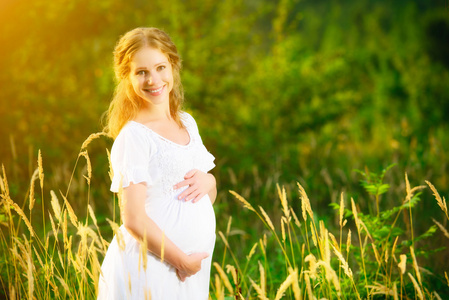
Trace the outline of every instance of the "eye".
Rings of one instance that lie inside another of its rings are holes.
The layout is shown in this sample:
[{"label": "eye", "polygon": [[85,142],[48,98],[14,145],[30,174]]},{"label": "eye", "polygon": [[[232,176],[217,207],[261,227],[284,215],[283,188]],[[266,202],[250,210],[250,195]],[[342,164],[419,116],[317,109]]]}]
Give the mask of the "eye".
[{"label": "eye", "polygon": [[140,70],[139,72],[138,70],[136,74],[140,76],[144,76],[146,73],[146,71],[144,70]]},{"label": "eye", "polygon": [[162,71],[167,67],[165,65],[161,65],[160,66],[159,65],[157,69],[158,71]]}]

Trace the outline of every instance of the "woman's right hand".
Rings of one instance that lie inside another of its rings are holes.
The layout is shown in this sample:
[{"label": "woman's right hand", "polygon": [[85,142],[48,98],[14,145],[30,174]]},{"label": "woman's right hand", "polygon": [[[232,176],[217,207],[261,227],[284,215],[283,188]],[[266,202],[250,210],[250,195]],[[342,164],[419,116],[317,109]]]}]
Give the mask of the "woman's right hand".
[{"label": "woman's right hand", "polygon": [[201,269],[201,263],[203,259],[208,258],[209,254],[205,252],[201,252],[203,253],[194,253],[190,255],[187,256],[181,269],[177,269],[177,274],[179,278],[182,282],[184,282],[186,278],[195,274]]}]

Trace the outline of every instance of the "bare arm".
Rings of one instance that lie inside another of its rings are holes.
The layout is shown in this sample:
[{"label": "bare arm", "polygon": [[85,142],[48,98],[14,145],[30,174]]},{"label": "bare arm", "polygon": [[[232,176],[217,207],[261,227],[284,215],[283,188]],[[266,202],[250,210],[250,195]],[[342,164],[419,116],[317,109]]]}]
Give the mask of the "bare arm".
[{"label": "bare arm", "polygon": [[[161,252],[163,232],[152,219],[148,217],[145,211],[145,201],[147,189],[144,183],[136,184],[132,184],[123,190],[123,211],[124,225],[129,232],[138,240],[143,240],[145,233],[147,244],[147,249],[156,256],[161,257]],[[176,268],[181,280],[184,281],[186,277],[190,276],[198,272],[201,268],[201,261],[209,255],[206,253],[196,253],[191,255],[187,255],[176,246],[172,241],[165,237],[164,240],[164,260]]]}]

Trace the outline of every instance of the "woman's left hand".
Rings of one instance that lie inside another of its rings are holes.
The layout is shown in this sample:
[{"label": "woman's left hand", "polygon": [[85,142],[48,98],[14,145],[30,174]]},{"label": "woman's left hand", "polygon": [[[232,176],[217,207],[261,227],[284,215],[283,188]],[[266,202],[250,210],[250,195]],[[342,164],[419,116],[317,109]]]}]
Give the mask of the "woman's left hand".
[{"label": "woman's left hand", "polygon": [[185,198],[185,201],[193,200],[193,203],[197,202],[204,196],[214,189],[216,184],[215,178],[212,174],[206,173],[196,169],[193,169],[187,173],[184,177],[185,180],[175,185],[174,188],[175,190],[180,188],[184,186],[190,186],[178,196],[179,201],[180,200]]}]

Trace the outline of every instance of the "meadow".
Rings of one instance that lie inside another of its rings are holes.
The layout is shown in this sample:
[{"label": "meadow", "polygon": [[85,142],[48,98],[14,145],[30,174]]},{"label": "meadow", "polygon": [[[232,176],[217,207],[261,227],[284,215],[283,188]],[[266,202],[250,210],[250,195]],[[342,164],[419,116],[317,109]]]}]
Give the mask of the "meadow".
[{"label": "meadow", "polygon": [[99,268],[108,244],[121,223],[119,197],[109,191],[108,151],[113,141],[101,135],[103,117],[113,94],[112,50],[120,34],[139,26],[156,26],[170,33],[183,59],[182,79],[186,98],[184,109],[196,118],[204,144],[215,156],[218,197],[214,207],[217,218],[217,240],[213,258],[210,293],[211,299],[324,299],[449,299],[448,283],[449,269],[447,198],[449,191],[449,55],[449,22],[447,1],[365,0],[356,1],[275,0],[182,0],[126,1],[17,0],[1,2],[0,7],[0,173],[1,202],[0,297],[14,299],[94,299]]},{"label": "meadow", "polygon": [[[383,181],[391,165],[378,174],[360,170],[363,188],[372,196],[372,214],[363,214],[354,200],[341,193],[339,202],[333,205],[338,227],[327,224],[315,214],[312,203],[302,185],[298,182],[300,209],[294,209],[285,187],[277,185],[270,209],[251,203],[235,191],[229,191],[242,207],[253,214],[253,220],[239,221],[240,228],[233,227],[233,216],[229,217],[225,228],[217,228],[217,248],[214,255],[210,294],[210,299],[359,299],[444,299],[449,296],[449,279],[447,271],[436,273],[419,264],[420,258],[438,259],[443,249],[428,248],[427,240],[442,237],[449,240],[449,233],[442,224],[449,220],[447,203],[431,182],[425,181],[426,185],[413,186],[405,173],[405,190],[401,198],[394,200],[393,208],[380,210],[379,200],[391,187]],[[83,196],[87,202],[84,213],[73,209],[74,199],[67,199],[71,185],[80,184],[72,175],[66,191],[45,191],[45,167],[39,150],[37,166],[31,178],[28,190],[20,196],[25,200],[21,205],[12,199],[4,165],[0,176],[1,198],[0,216],[1,222],[1,281],[4,295],[9,299],[95,299],[102,260],[108,247],[110,232],[116,233],[119,243],[124,240],[119,231],[120,219],[106,219],[107,225],[99,223],[90,202],[91,195],[92,167],[87,148],[90,142],[104,134],[98,133],[90,136],[82,145],[78,157],[87,163],[80,180],[86,183]],[[413,221],[419,214],[415,208],[424,189],[429,189],[435,198],[434,205],[441,209],[443,217],[438,220],[431,218],[434,224],[419,236],[415,231]],[[245,248],[234,240],[232,235],[247,235],[243,230],[260,233],[247,238]],[[143,242],[141,249],[144,257],[147,250]],[[44,207],[48,196],[51,208]],[[118,193],[117,204],[119,210],[121,197]],[[140,262],[145,269],[145,258]],[[400,222],[401,217],[410,223]]]}]

